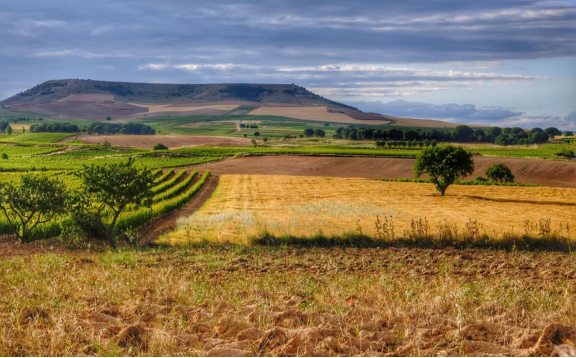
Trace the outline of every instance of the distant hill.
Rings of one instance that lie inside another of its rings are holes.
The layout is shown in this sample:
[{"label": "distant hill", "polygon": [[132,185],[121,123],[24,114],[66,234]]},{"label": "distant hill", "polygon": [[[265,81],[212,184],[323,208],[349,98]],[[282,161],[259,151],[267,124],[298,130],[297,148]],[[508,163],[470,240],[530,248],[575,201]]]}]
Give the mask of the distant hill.
[{"label": "distant hill", "polygon": [[9,111],[29,113],[33,116],[41,116],[68,119],[88,119],[103,120],[109,116],[115,119],[131,119],[170,116],[211,116],[227,114],[234,115],[256,115],[279,116],[304,120],[359,124],[395,124],[404,126],[431,127],[454,127],[453,123],[428,120],[403,119],[363,112],[354,107],[325,98],[295,84],[244,84],[240,83],[218,84],[167,84],[116,82],[74,79],[50,80],[0,102],[1,108]]},{"label": "distant hill", "polygon": [[339,106],[353,108],[327,99],[315,94],[300,86],[292,84],[166,84],[115,82],[73,79],[65,80],[50,80],[0,102],[1,105],[24,104],[42,104],[62,100],[69,96],[77,94],[93,94],[114,96],[110,99],[121,102],[165,103],[198,103],[228,101],[241,101],[261,103],[270,103],[305,106]]}]

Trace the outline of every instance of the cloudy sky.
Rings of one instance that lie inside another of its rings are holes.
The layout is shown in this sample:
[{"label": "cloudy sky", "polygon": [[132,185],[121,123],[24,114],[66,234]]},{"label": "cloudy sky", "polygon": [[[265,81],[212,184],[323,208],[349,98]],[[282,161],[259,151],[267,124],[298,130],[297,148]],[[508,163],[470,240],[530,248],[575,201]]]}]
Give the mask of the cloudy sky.
[{"label": "cloudy sky", "polygon": [[576,1],[510,0],[493,0],[315,1],[254,1],[232,0],[186,1],[75,0],[37,1],[0,0],[0,100],[49,79],[77,78],[137,82],[200,83],[242,82],[251,83],[296,83],[329,98],[354,105],[364,110],[399,116],[407,116],[483,124],[534,126],[554,125],[566,129],[576,129]]}]

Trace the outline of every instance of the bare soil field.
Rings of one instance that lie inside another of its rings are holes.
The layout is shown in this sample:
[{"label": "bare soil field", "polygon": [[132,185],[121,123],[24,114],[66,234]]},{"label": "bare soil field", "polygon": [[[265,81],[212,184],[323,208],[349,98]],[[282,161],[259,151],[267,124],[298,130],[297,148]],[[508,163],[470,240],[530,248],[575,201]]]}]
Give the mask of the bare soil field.
[{"label": "bare soil field", "polygon": [[359,120],[373,120],[382,121],[382,116],[370,113],[366,113],[352,109],[348,108],[328,106],[326,110],[330,113],[342,113],[354,119]]},{"label": "bare soil field", "polygon": [[[194,167],[200,170],[210,169],[214,175],[227,174],[257,174],[311,176],[340,177],[353,177],[375,179],[382,178],[393,179],[414,177],[413,167],[415,163],[415,159],[391,158],[320,157],[302,156],[255,156],[227,160],[204,164]],[[487,168],[497,163],[502,163],[510,167],[518,182],[557,187],[576,188],[576,164],[567,162],[517,158],[502,158],[474,156],[475,172],[468,178],[472,180],[479,175],[484,176]]]},{"label": "bare soil field", "polygon": [[251,115],[276,116],[280,116],[298,119],[327,122],[326,121],[341,123],[350,123],[379,125],[380,124],[389,124],[390,122],[386,120],[357,120],[346,115],[347,114],[340,113],[328,112],[327,107],[321,106],[317,107],[260,107],[248,113]]},{"label": "bare soil field", "polygon": [[114,97],[113,95],[105,94],[73,94],[60,100],[60,101],[67,102],[93,102],[110,101],[114,101]]},{"label": "bare soil field", "polygon": [[206,110],[230,111],[238,107],[237,105],[224,104],[202,105],[194,105],[181,103],[177,104],[156,104],[134,103],[129,103],[129,104],[140,107],[147,108],[149,113],[184,112],[190,112]]},{"label": "bare soil field", "polygon": [[0,285],[4,293],[0,299],[0,356],[76,356],[80,355],[115,356],[449,356],[551,356],[557,344],[576,342],[576,261],[571,254],[494,251],[490,250],[362,249],[281,249],[237,246],[195,247],[173,250],[97,252],[35,249],[31,244],[24,253],[13,244],[0,244],[1,263],[4,274],[0,276]]},{"label": "bare soil field", "polygon": [[146,112],[145,108],[132,105],[120,102],[102,101],[85,101],[66,100],[42,104],[24,104],[10,105],[9,110],[37,113],[42,113],[45,115],[60,118],[89,119],[104,119],[108,116],[115,118],[135,118]]},{"label": "bare soil field", "polygon": [[[177,225],[177,230],[166,237],[170,245],[187,242],[189,231],[196,233],[196,239],[244,244],[266,231],[274,236],[312,237],[318,234],[341,237],[357,232],[375,238],[377,234],[376,225],[377,217],[392,219],[395,236],[389,240],[411,237],[413,221],[425,220],[417,230],[426,231],[422,236],[434,235],[446,224],[454,231],[462,232],[472,225],[479,231],[478,235],[497,238],[505,234],[532,234],[525,229],[526,222],[540,223],[542,219],[551,219],[550,228],[556,231],[576,221],[576,189],[537,187],[470,186],[454,185],[449,188],[445,197],[440,197],[432,184],[387,182],[356,178],[341,178],[261,175],[222,175],[217,190],[200,210],[188,218],[182,216]],[[576,232],[564,234],[576,241]]]},{"label": "bare soil field", "polygon": [[250,145],[250,138],[215,136],[199,136],[177,135],[88,135],[81,135],[76,138],[86,144],[101,144],[107,141],[116,146],[131,147],[146,149],[152,149],[156,144],[161,143],[171,149],[176,148],[194,146],[235,146]]}]

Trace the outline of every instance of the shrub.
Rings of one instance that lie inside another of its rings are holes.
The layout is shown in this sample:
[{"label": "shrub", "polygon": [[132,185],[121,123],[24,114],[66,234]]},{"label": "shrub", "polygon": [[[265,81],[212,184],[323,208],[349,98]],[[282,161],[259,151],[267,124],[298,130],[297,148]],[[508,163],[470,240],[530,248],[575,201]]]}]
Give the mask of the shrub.
[{"label": "shrub", "polygon": [[170,149],[166,146],[160,143],[156,144],[153,148],[153,150],[166,150]]},{"label": "shrub", "polygon": [[505,164],[499,163],[488,168],[486,172],[487,177],[491,180],[496,182],[505,183],[509,183],[514,182],[514,176],[509,168]]}]

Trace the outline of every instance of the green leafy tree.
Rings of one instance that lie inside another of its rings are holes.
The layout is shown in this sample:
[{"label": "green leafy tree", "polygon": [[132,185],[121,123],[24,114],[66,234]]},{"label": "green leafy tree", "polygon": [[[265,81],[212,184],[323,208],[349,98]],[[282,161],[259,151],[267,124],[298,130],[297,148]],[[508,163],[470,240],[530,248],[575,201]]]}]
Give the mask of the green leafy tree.
[{"label": "green leafy tree", "polygon": [[438,191],[444,196],[447,188],[459,178],[472,174],[474,166],[472,155],[460,147],[449,145],[445,146],[429,147],[423,150],[418,156],[414,169],[416,177],[420,177],[423,174],[428,174],[431,180],[435,185]]},{"label": "green leafy tree", "polygon": [[3,152],[1,156],[3,160],[4,158],[5,160],[9,158],[8,154],[4,153]]},{"label": "green leafy tree", "polygon": [[252,134],[256,137],[260,136],[260,132],[257,131]]},{"label": "green leafy tree", "polygon": [[11,135],[13,132],[13,128],[10,126],[8,126],[6,130],[8,135]]},{"label": "green leafy tree", "polygon": [[134,158],[129,158],[127,162],[109,164],[102,166],[84,166],[84,170],[77,174],[82,180],[82,190],[72,199],[73,211],[77,214],[84,213],[94,218],[99,228],[112,247],[116,246],[117,238],[115,227],[118,218],[128,205],[132,204],[137,205],[151,206],[154,194],[151,190],[154,177],[148,168],[140,169],[134,167]]},{"label": "green leafy tree", "polygon": [[166,150],[170,149],[166,146],[160,143],[156,144],[153,148],[153,150]]},{"label": "green leafy tree", "polygon": [[257,143],[255,139],[252,139],[251,142],[252,146],[255,148],[257,147]]},{"label": "green leafy tree", "polygon": [[107,118],[106,116],[106,121],[111,121],[112,119],[109,115]]},{"label": "green leafy tree", "polygon": [[566,131],[564,134],[565,137],[573,136],[575,134],[571,131]]},{"label": "green leafy tree", "polygon": [[491,180],[497,182],[505,183],[506,182],[514,182],[515,178],[511,171],[509,167],[501,163],[498,163],[488,168],[486,172],[486,176]]},{"label": "green leafy tree", "polygon": [[50,179],[45,176],[41,176],[30,174],[26,174],[22,176],[19,184],[15,185],[11,183],[3,183],[0,188],[0,208],[8,222],[11,229],[17,236],[20,242],[27,242],[31,233],[38,225],[43,224],[51,220],[56,216],[62,214],[66,211],[67,192],[66,187],[62,182]]},{"label": "green leafy tree", "polygon": [[306,128],[304,131],[304,135],[307,137],[312,137],[314,134],[314,129],[312,128]]},{"label": "green leafy tree", "polygon": [[560,130],[554,127],[550,127],[545,129],[545,133],[546,133],[551,137],[559,136],[563,133]]},{"label": "green leafy tree", "polygon": [[314,136],[317,137],[325,137],[325,135],[326,135],[324,130],[320,129],[315,129],[314,132]]}]

